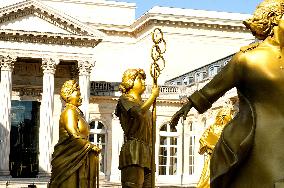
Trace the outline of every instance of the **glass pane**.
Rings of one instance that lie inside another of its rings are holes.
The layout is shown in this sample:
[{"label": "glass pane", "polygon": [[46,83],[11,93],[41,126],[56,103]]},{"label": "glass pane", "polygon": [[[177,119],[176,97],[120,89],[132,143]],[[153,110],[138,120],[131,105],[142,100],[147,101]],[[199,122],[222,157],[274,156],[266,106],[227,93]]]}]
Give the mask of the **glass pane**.
[{"label": "glass pane", "polygon": [[167,145],[167,137],[163,136],[160,136],[160,145]]},{"label": "glass pane", "polygon": [[170,126],[170,131],[173,132],[177,132],[177,131],[176,127],[174,127]]},{"label": "glass pane", "polygon": [[159,166],[159,175],[166,175],[166,166]]},{"label": "glass pane", "polygon": [[166,165],[167,159],[168,158],[160,155],[159,158],[159,165]]},{"label": "glass pane", "polygon": [[90,123],[90,129],[95,129],[95,123],[97,122],[93,121]]},{"label": "glass pane", "polygon": [[160,130],[161,131],[167,131],[167,124],[166,124],[162,126]]},{"label": "glass pane", "polygon": [[104,145],[105,143],[105,135],[103,134],[97,134],[97,143],[101,145]]},{"label": "glass pane", "polygon": [[90,142],[94,142],[94,134],[90,134],[89,136],[89,140]]},{"label": "glass pane", "polygon": [[169,171],[169,175],[175,175],[177,172],[177,158],[175,157],[171,157],[170,160],[170,164],[169,168],[170,166]]},{"label": "glass pane", "polygon": [[170,145],[177,145],[177,137],[170,137]]},{"label": "glass pane", "polygon": [[192,175],[194,173],[194,169],[193,166],[190,166],[189,169],[189,175]]},{"label": "glass pane", "polygon": [[159,155],[163,156],[167,156],[167,148],[165,147],[160,147]]},{"label": "glass pane", "polygon": [[170,156],[177,156],[177,148],[175,147],[171,147],[170,150]]},{"label": "glass pane", "polygon": [[103,129],[104,131],[104,126],[99,120],[97,129]]}]

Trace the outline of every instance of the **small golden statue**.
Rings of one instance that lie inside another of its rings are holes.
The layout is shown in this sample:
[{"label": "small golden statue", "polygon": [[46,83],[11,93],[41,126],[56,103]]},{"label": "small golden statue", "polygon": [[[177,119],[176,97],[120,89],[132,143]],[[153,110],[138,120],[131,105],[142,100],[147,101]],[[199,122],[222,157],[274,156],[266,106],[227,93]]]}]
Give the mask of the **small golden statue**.
[{"label": "small golden statue", "polygon": [[151,173],[152,171],[151,164],[152,148],[151,150],[152,136],[151,130],[152,128],[152,118],[150,110],[149,110],[154,101],[159,96],[159,91],[158,87],[153,87],[151,96],[144,102],[141,97],[141,96],[145,90],[145,85],[146,73],[141,69],[129,69],[124,72],[120,89],[122,93],[117,105],[115,114],[119,117],[122,128],[124,132],[124,143],[121,149],[119,159],[119,168],[121,171],[121,180],[123,188],[151,188]]},{"label": "small golden statue", "polygon": [[199,141],[200,145],[199,154],[203,155],[204,153],[205,157],[205,160],[203,168],[200,179],[198,183],[197,188],[210,188],[210,161],[211,155],[216,144],[219,139],[223,129],[232,118],[232,111],[229,107],[225,107],[218,111],[218,112],[216,116],[215,123],[207,128],[204,132]]},{"label": "small golden statue", "polygon": [[59,140],[54,149],[52,163],[52,173],[50,183],[50,188],[93,188],[98,187],[98,164],[99,166],[98,156],[100,149],[89,141],[89,133],[90,129],[89,124],[85,121],[84,116],[79,107],[82,101],[79,86],[75,80],[68,80],[63,84],[60,95],[66,103],[66,108],[62,111],[59,122]]},{"label": "small golden statue", "polygon": [[184,105],[172,118],[171,125],[176,125],[181,117],[186,118],[189,111],[193,106],[199,113],[203,113],[211,107],[213,103],[231,89],[235,87],[238,91],[239,105],[239,112],[235,117],[224,129],[219,140],[216,145],[212,154],[210,162],[210,188],[247,188],[254,187],[259,188],[284,187],[284,104],[284,40],[284,20],[282,20],[284,12],[284,0],[264,0],[257,8],[252,18],[244,22],[245,26],[249,29],[256,38],[262,41],[242,48],[211,81],[198,91],[194,92],[189,98],[189,102]]}]

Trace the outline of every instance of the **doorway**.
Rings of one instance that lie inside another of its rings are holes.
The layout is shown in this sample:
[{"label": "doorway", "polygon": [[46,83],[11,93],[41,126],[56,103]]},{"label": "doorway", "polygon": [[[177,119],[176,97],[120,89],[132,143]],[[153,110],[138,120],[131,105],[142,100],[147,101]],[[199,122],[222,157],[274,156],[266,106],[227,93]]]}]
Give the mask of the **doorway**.
[{"label": "doorway", "polygon": [[10,168],[10,173],[13,178],[35,178],[38,174],[38,163],[39,145],[38,138],[40,121],[39,111],[40,113],[40,103],[36,101],[21,101],[11,100],[11,121],[10,144],[10,156],[9,160]]}]

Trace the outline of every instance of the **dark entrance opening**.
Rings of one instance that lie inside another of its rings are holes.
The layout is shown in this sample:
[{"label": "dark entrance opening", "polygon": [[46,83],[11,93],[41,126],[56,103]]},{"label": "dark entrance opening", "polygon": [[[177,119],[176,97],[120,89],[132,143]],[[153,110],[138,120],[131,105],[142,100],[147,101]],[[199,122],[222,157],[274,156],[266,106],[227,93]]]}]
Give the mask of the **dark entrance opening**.
[{"label": "dark entrance opening", "polygon": [[40,111],[40,103],[36,101],[16,101],[12,100],[11,117],[11,122],[10,145],[10,173],[13,178],[35,178],[38,174],[38,162],[39,146],[38,142],[40,119],[39,113]]}]

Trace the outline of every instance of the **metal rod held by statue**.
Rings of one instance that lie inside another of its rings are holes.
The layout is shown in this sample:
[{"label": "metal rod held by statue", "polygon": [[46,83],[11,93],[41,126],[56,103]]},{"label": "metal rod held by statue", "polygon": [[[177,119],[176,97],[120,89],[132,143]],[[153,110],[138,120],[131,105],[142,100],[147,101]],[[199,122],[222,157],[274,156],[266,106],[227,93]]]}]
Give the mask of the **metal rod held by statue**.
[{"label": "metal rod held by statue", "polygon": [[[160,28],[155,28],[153,32],[152,33],[152,40],[154,44],[151,50],[151,57],[153,61],[150,68],[150,72],[151,76],[153,79],[153,87],[157,87],[157,80],[162,70],[164,69],[165,65],[165,60],[163,56],[166,50],[166,43],[163,37],[163,33]],[[152,188],[156,187],[155,186],[155,174],[156,170],[155,159],[155,152],[156,132],[156,98],[153,103],[152,116],[152,161],[151,159],[152,176],[151,178]]]}]

